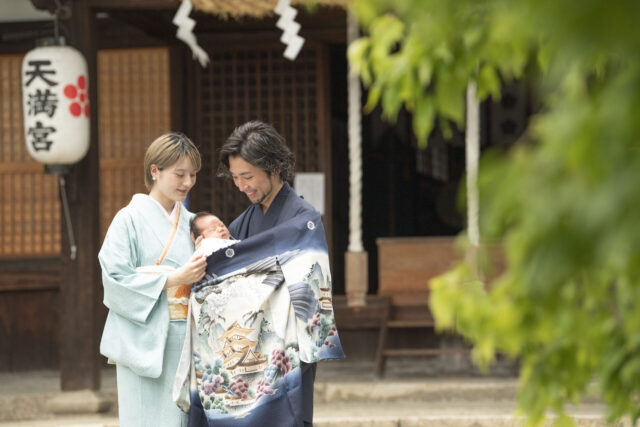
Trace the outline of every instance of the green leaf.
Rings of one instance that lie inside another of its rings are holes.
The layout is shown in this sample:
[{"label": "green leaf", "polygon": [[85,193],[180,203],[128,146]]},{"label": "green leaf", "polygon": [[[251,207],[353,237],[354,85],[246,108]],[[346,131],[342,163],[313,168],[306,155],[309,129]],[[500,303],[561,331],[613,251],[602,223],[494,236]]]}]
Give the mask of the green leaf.
[{"label": "green leaf", "polygon": [[425,89],[431,82],[433,71],[433,66],[431,62],[428,58],[423,58],[418,65],[418,74],[420,83]]},{"label": "green leaf", "polygon": [[464,122],[464,103],[466,86],[461,85],[459,81],[447,74],[440,74],[438,82],[436,84],[436,104],[440,113],[446,118],[451,119],[460,124]]},{"label": "green leaf", "polygon": [[356,15],[358,19],[365,28],[380,14],[380,3],[373,2],[366,0],[355,0],[354,2],[349,4],[352,6],[352,10]]},{"label": "green leaf", "polygon": [[537,59],[541,69],[545,72],[549,70],[549,64],[551,60],[552,56],[552,49],[551,44],[548,43],[541,45],[538,51]]},{"label": "green leaf", "polygon": [[388,86],[382,94],[382,101],[383,115],[387,120],[394,121],[396,119],[398,112],[402,105],[399,89],[396,85],[392,87]]},{"label": "green leaf", "polygon": [[450,64],[453,60],[454,58],[453,54],[451,50],[447,45],[446,43],[440,43],[436,48],[434,52],[434,56],[441,61],[446,64]]},{"label": "green leaf", "polygon": [[484,32],[482,26],[469,26],[463,33],[463,41],[465,48],[469,49],[479,43],[482,37]]},{"label": "green leaf", "polygon": [[414,132],[417,137],[420,148],[424,149],[427,145],[427,139],[434,127],[435,113],[435,106],[433,100],[428,97],[421,97],[418,101],[415,107],[413,117],[413,124]]},{"label": "green leaf", "polygon": [[364,112],[367,114],[371,113],[375,108],[379,102],[382,91],[382,87],[378,84],[374,84],[369,90],[366,104],[364,107]]},{"label": "green leaf", "polygon": [[439,118],[439,122],[440,126],[443,136],[446,140],[450,140],[453,136],[453,130],[449,121],[445,118],[441,116]]},{"label": "green leaf", "polygon": [[548,411],[560,413],[555,425],[571,425],[561,410],[587,393],[589,381],[596,378],[611,420],[640,415],[637,403],[640,335],[640,257],[635,236],[640,236],[640,185],[640,152],[637,141],[640,134],[640,59],[636,30],[640,1],[584,2],[575,14],[575,5],[567,0],[549,2],[531,1],[511,3],[497,0],[451,2],[444,0],[355,0],[354,7],[369,38],[349,50],[349,61],[370,88],[366,111],[381,103],[385,117],[392,119],[403,106],[413,113],[413,125],[420,147],[424,147],[436,119],[445,138],[452,138],[454,122],[463,131],[466,87],[471,78],[478,82],[478,99],[499,98],[502,84],[522,76],[531,92],[524,101],[536,112],[520,143],[489,158],[490,150],[483,150],[479,175],[482,237],[499,239],[504,248],[500,270],[486,276],[486,284],[478,284],[478,272],[463,263],[431,282],[430,306],[438,328],[452,328],[474,344],[473,360],[486,366],[497,352],[517,357],[520,365],[519,408],[526,416],[526,425],[539,425]]},{"label": "green leaf", "polygon": [[477,80],[477,96],[479,100],[484,100],[488,95],[492,96],[494,100],[498,100],[500,98],[501,86],[501,82],[496,70],[491,66],[486,64],[480,68]]}]

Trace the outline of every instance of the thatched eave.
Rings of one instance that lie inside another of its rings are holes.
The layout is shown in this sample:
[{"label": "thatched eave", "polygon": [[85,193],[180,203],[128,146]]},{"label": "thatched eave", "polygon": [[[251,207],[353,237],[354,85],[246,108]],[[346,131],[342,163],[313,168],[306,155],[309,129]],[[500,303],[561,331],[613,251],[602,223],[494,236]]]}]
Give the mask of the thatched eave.
[{"label": "thatched eave", "polygon": [[[277,4],[277,0],[191,0],[193,6],[196,10],[212,14],[223,17],[241,18],[245,17],[258,18],[270,17],[274,15],[274,9]],[[346,8],[348,0],[291,0],[292,6],[305,6],[309,5],[328,6]]]}]

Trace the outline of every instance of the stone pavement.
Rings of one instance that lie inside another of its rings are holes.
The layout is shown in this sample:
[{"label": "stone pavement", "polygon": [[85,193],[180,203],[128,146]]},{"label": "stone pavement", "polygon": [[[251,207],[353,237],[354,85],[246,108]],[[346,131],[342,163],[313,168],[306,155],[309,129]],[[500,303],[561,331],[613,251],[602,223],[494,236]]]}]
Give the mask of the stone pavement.
[{"label": "stone pavement", "polygon": [[[429,360],[389,360],[384,378],[376,378],[372,373],[370,364],[351,362],[347,360],[323,362],[319,365],[315,389],[314,427],[400,427],[429,426],[456,427],[494,427],[523,425],[522,420],[514,416],[516,380],[509,372],[493,372],[489,378],[470,371],[463,376],[437,376],[429,373]],[[71,426],[76,427],[117,427],[115,370],[110,368],[103,371],[101,397],[112,405],[107,412],[100,414],[58,415],[51,412],[52,402],[64,395],[59,390],[59,375],[57,371],[44,371],[12,374],[0,373],[0,426],[33,427]],[[606,426],[603,420],[604,406],[592,400],[578,408],[569,408],[578,426]]]}]

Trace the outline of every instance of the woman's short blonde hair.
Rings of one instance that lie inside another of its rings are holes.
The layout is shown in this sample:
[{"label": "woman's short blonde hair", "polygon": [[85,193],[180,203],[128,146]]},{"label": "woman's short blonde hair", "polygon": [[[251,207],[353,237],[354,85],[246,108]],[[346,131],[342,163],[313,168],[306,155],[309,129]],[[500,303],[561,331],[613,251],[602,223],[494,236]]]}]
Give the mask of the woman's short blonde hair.
[{"label": "woman's short blonde hair", "polygon": [[185,157],[190,160],[197,172],[201,167],[201,156],[198,150],[191,140],[183,134],[178,132],[170,132],[162,135],[152,142],[147,149],[144,160],[144,174],[145,186],[149,191],[153,185],[153,179],[150,171],[150,167],[153,163],[161,170],[171,166]]}]

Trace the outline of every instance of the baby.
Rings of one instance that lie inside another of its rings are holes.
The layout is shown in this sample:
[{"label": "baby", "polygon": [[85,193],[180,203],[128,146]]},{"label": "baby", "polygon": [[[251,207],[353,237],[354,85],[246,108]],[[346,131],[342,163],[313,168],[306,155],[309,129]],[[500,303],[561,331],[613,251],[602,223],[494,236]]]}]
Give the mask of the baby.
[{"label": "baby", "polygon": [[190,222],[191,237],[197,247],[199,243],[198,238],[213,238],[230,239],[230,234],[224,223],[216,216],[208,212],[197,212]]},{"label": "baby", "polygon": [[208,212],[199,212],[191,219],[190,226],[191,237],[195,245],[197,253],[207,256],[216,251],[236,243],[238,241],[233,239],[224,223],[216,216]]}]

